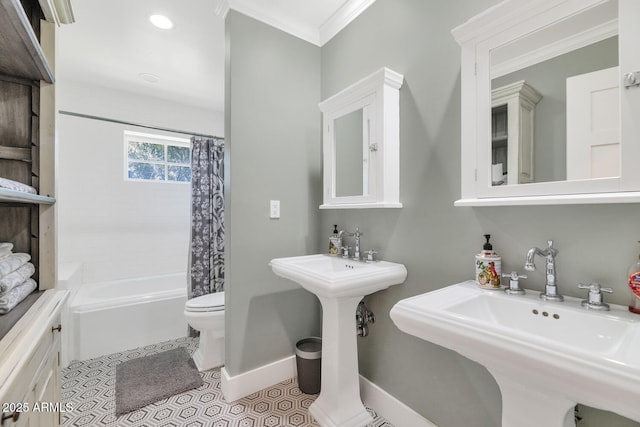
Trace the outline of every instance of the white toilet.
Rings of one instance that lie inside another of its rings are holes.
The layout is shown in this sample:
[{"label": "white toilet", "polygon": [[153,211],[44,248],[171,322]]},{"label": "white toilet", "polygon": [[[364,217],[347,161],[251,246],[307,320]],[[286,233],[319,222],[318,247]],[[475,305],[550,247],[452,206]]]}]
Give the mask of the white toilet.
[{"label": "white toilet", "polygon": [[203,371],[224,365],[224,337],[225,329],[224,292],[218,292],[205,295],[188,300],[185,304],[184,314],[187,322],[190,326],[200,332],[199,348],[193,355],[193,359],[199,371]]}]

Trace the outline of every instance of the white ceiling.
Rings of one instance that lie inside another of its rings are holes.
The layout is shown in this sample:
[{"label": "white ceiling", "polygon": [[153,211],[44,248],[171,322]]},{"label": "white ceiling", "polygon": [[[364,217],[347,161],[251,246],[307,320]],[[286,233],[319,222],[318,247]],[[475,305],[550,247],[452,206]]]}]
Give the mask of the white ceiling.
[{"label": "white ceiling", "polygon": [[[86,82],[136,93],[175,100],[187,104],[219,111],[224,109],[224,17],[229,9],[233,9],[315,44],[322,45],[376,0],[192,0],[186,1],[164,0],[78,0],[72,3],[76,22],[59,28],[59,44],[56,74],[65,80]],[[155,13],[165,14],[175,23],[172,30],[160,30],[150,24],[148,17]],[[146,81],[139,76],[147,72],[158,77],[160,81],[153,83]]]}]

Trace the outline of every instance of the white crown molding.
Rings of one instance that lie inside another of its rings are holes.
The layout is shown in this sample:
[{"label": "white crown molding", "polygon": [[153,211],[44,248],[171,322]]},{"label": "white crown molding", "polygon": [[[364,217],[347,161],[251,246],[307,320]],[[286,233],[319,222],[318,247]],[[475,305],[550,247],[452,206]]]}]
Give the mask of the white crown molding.
[{"label": "white crown molding", "polygon": [[382,98],[383,86],[387,86],[392,89],[399,90],[403,83],[404,79],[403,75],[383,66],[382,68],[335,94],[319,104],[320,112],[326,112],[330,110],[338,110],[348,105],[373,93],[379,93]]},{"label": "white crown molding", "polygon": [[230,9],[229,1],[227,0],[217,0],[215,6],[215,11],[216,15],[223,19],[225,19]]},{"label": "white crown molding", "polygon": [[339,9],[326,21],[319,27],[319,37],[320,47],[330,40],[375,2],[377,0],[350,0]]},{"label": "white crown molding", "polygon": [[311,43],[319,46],[319,31],[297,20],[284,17],[279,14],[264,11],[254,7],[254,2],[250,0],[227,0],[229,8],[294,36]]},{"label": "white crown molding", "polygon": [[567,6],[573,4],[579,4],[582,9],[585,10],[606,2],[608,0],[539,0],[535,1],[527,0],[505,0],[500,3],[471,18],[466,22],[451,30],[451,32],[456,41],[461,45],[473,39],[483,40],[508,29],[519,23],[527,20],[554,7]]},{"label": "white crown molding", "polygon": [[349,0],[328,19],[317,28],[290,16],[285,16],[269,9],[265,11],[255,7],[255,0],[217,0],[216,9],[216,14],[224,19],[230,9],[234,10],[308,42],[321,47],[377,0]]},{"label": "white crown molding", "polygon": [[74,23],[75,19],[71,4],[71,0],[38,0],[47,22],[56,23],[57,25]]},{"label": "white crown molding", "polygon": [[618,20],[616,19],[595,27],[581,33],[564,38],[522,55],[496,64],[492,64],[491,69],[491,79],[500,77],[510,73],[578,49],[587,46],[614,36],[618,34]]}]

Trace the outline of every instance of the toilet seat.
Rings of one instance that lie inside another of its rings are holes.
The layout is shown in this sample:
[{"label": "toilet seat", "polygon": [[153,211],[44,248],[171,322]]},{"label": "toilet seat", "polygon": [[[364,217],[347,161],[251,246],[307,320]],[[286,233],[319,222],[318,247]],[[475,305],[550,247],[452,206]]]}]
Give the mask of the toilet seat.
[{"label": "toilet seat", "polygon": [[224,310],[225,299],[224,298],[224,292],[218,292],[200,296],[189,300],[185,304],[185,310],[191,312],[207,312],[220,311]]}]

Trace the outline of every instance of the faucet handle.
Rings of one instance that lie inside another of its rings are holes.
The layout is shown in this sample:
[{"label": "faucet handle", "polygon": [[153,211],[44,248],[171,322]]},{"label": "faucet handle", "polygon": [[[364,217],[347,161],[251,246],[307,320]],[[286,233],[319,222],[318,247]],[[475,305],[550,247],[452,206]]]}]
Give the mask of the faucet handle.
[{"label": "faucet handle", "polygon": [[600,284],[596,283],[592,283],[588,285],[584,284],[578,284],[577,287],[581,289],[589,289],[588,299],[581,302],[582,306],[590,309],[601,310],[606,311],[610,309],[609,305],[603,302],[602,292],[613,293],[613,288],[603,288]]},{"label": "faucet handle", "polygon": [[519,287],[519,279],[525,279],[528,277],[525,275],[519,275],[517,272],[513,271],[509,274],[505,273],[501,274],[503,278],[510,278],[509,287],[505,288],[505,293],[512,295],[521,295],[525,294],[525,290]]},{"label": "faucet handle", "polygon": [[581,289],[589,289],[590,291],[591,292],[598,293],[600,292],[613,293],[613,289],[611,288],[605,288],[601,287],[601,285],[597,283],[592,283],[588,285],[582,284],[578,284],[577,287]]},{"label": "faucet handle", "polygon": [[503,273],[502,276],[504,278],[509,278],[512,280],[525,279],[528,277],[525,275],[520,275],[515,271],[510,272],[512,273]]},{"label": "faucet handle", "polygon": [[344,245],[341,247],[342,253],[342,257],[345,258],[349,258],[349,252],[352,248],[352,247]]},{"label": "faucet handle", "polygon": [[377,254],[377,251],[373,250],[368,250],[363,252],[367,255],[365,262],[373,262],[377,261],[374,259],[374,254]]}]

